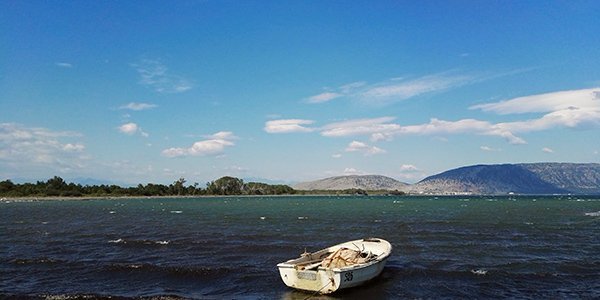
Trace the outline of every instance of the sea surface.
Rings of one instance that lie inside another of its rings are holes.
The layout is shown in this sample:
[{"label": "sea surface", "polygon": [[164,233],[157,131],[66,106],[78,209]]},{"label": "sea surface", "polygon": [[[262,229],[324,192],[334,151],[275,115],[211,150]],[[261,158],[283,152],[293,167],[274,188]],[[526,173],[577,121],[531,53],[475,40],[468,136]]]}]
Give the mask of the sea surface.
[{"label": "sea surface", "polygon": [[279,275],[275,264],[296,257],[305,250],[314,251],[345,241],[367,237],[385,238],[394,246],[393,252],[381,276],[366,285],[329,296],[314,296],[323,299],[451,299],[455,298],[580,299],[600,299],[600,197],[483,197],[311,196],[289,196],[285,197],[244,197],[107,199],[56,201],[23,201],[5,200],[0,202],[0,296],[70,298],[75,296],[94,297],[174,297],[212,299],[304,299],[314,295],[285,287]]}]

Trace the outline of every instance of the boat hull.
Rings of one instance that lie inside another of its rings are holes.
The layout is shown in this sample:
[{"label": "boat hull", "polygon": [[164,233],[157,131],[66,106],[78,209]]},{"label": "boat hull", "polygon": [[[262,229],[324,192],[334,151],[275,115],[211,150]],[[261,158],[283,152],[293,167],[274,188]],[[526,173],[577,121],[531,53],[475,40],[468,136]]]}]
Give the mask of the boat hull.
[{"label": "boat hull", "polygon": [[282,279],[287,286],[297,289],[308,291],[318,292],[324,294],[332,293],[340,289],[349,288],[361,285],[380,275],[384,268],[388,257],[391,252],[391,246],[387,241],[380,239],[362,239],[341,244],[315,252],[315,256],[323,256],[324,253],[331,253],[341,248],[349,246],[363,247],[366,251],[370,251],[376,255],[376,259],[363,263],[350,265],[339,268],[328,268],[320,265],[310,269],[304,269],[300,266],[308,259],[302,257],[278,264],[278,268]]}]

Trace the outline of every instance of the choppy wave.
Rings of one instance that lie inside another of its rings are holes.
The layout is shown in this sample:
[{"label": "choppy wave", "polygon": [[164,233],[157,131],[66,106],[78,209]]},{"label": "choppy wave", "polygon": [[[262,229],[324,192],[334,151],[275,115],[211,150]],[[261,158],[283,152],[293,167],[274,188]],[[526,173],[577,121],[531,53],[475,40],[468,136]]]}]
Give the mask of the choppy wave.
[{"label": "choppy wave", "polygon": [[145,240],[125,239],[120,238],[113,240],[109,240],[108,243],[120,244],[133,246],[137,246],[160,245],[168,245],[172,242],[169,240]]},{"label": "choppy wave", "polygon": [[21,202],[3,206],[0,216],[4,248],[0,248],[0,291],[6,296],[48,296],[56,299],[110,297],[253,298],[269,299],[306,298],[307,294],[292,291],[281,282],[276,266],[280,262],[296,257],[306,249],[310,252],[344,241],[369,236],[378,236],[391,241],[394,250],[380,278],[366,286],[340,294],[340,298],[403,298],[408,299],[471,298],[475,299],[500,298],[560,299],[565,298],[600,298],[600,261],[596,259],[600,246],[594,239],[598,233],[596,217],[600,216],[600,201],[592,197],[578,202],[549,197],[523,198],[519,197],[426,197],[299,197],[168,199],[130,199],[123,203],[99,200],[85,202]]},{"label": "choppy wave", "polygon": [[44,264],[48,265],[55,264],[64,263],[65,261],[59,259],[55,259],[46,257],[43,257],[39,258],[18,258],[11,260],[12,263],[18,265],[31,265]]},{"label": "choppy wave", "polygon": [[192,266],[165,266],[143,263],[134,264],[123,263],[119,264],[112,264],[105,267],[106,270],[110,272],[136,272],[147,275],[161,275],[191,277],[198,277],[214,279],[217,278],[222,277],[232,272],[232,268],[222,267]]}]

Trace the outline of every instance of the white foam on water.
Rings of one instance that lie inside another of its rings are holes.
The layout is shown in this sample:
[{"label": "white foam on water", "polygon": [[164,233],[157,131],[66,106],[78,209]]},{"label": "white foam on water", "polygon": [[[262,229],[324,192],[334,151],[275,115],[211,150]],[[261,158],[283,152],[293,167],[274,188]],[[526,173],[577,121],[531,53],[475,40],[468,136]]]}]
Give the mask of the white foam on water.
[{"label": "white foam on water", "polygon": [[303,216],[299,216],[298,219],[301,220],[305,220],[309,218],[304,216]]},{"label": "white foam on water", "polygon": [[260,217],[261,220],[265,220],[267,218],[263,216]]},{"label": "white foam on water", "polygon": [[178,210],[176,211],[170,211],[170,213],[176,214],[180,214],[184,211],[180,211]]},{"label": "white foam on water", "polygon": [[600,211],[596,211],[598,212],[590,212],[583,214],[586,216],[591,216],[596,217],[600,216]]},{"label": "white foam on water", "polygon": [[114,214],[117,212],[115,211],[109,211],[109,214]]},{"label": "white foam on water", "polygon": [[120,239],[112,240],[107,241],[110,243],[125,243],[125,241],[123,239],[119,238]]},{"label": "white foam on water", "polygon": [[154,243],[158,244],[163,245],[167,245],[171,242],[167,240],[164,241],[157,241]]},{"label": "white foam on water", "polygon": [[488,271],[484,269],[479,269],[475,270],[471,270],[471,274],[472,273],[476,275],[486,275]]}]

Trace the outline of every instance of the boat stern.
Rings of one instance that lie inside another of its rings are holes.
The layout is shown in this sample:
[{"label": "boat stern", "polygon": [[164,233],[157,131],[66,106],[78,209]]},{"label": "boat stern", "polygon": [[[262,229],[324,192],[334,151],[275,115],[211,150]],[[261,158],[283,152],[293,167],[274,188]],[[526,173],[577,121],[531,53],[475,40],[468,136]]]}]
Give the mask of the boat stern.
[{"label": "boat stern", "polygon": [[308,291],[318,292],[324,294],[332,293],[338,289],[340,281],[335,279],[335,274],[332,272],[328,272],[321,268],[318,270],[298,270],[292,265],[284,263],[281,263],[277,265],[282,280],[288,287]]}]

